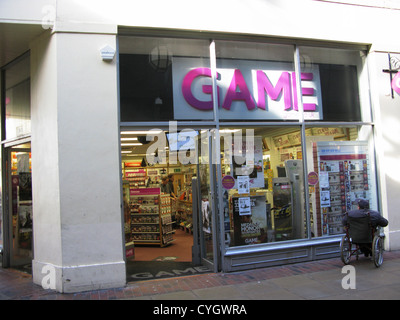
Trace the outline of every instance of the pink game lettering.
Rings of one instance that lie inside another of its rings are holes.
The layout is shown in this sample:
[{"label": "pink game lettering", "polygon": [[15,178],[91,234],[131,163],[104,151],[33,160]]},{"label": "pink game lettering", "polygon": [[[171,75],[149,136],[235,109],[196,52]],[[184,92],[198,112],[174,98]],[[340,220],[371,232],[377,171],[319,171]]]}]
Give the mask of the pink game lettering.
[{"label": "pink game lettering", "polygon": [[[249,111],[258,108],[263,110],[267,110],[266,95],[272,100],[277,101],[283,96],[284,110],[298,110],[298,103],[296,77],[294,72],[283,71],[275,85],[272,84],[266,72],[262,70],[256,70],[256,90],[258,94],[257,100],[254,99],[240,69],[235,69],[231,80],[222,103],[220,103],[220,88],[217,86],[218,106],[230,111],[231,106],[234,101],[240,101],[244,103]],[[196,98],[192,91],[192,84],[197,78],[202,77],[211,78],[211,72],[210,68],[195,68],[188,72],[185,76],[182,83],[182,93],[184,98],[189,105],[196,109],[205,111],[213,109],[212,85],[202,85],[202,92],[211,96],[208,101],[203,101]],[[302,96],[313,96],[315,92],[314,88],[302,87]],[[316,104],[310,103],[303,103],[304,111],[316,111]],[[301,81],[313,81],[313,73],[301,73]]]}]

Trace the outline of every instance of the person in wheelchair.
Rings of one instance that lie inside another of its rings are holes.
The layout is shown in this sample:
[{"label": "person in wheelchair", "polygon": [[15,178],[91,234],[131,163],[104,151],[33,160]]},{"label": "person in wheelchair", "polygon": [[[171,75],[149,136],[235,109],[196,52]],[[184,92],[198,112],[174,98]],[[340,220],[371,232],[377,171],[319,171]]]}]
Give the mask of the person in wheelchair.
[{"label": "person in wheelchair", "polygon": [[[348,226],[348,218],[353,219],[361,218],[365,218],[369,212],[371,226],[372,228],[381,227],[386,227],[388,224],[388,220],[381,216],[381,214],[377,211],[369,209],[369,201],[362,199],[358,199],[357,202],[358,206],[358,210],[353,210],[346,213],[344,215],[342,222],[344,226]],[[372,250],[371,248],[372,242],[366,243],[358,243],[361,252],[367,257],[371,254]]]}]

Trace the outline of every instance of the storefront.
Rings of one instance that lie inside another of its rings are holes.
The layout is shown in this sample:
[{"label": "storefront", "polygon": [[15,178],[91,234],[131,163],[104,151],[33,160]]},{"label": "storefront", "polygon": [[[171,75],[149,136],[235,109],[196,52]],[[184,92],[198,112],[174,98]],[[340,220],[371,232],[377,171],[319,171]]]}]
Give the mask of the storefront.
[{"label": "storefront", "polygon": [[[1,226],[2,266],[22,268],[32,274],[34,284],[42,285],[45,276],[54,276],[56,291],[71,292],[124,286],[128,281],[204,272],[227,272],[297,262],[338,257],[342,213],[355,207],[355,199],[364,198],[390,222],[384,233],[386,250],[399,250],[400,244],[399,196],[400,175],[396,169],[399,155],[400,48],[390,35],[398,20],[399,6],[386,1],[362,6],[358,1],[311,1],[247,2],[204,1],[185,8],[178,2],[153,1],[136,4],[117,0],[112,6],[102,2],[54,0],[40,6],[32,1],[0,2],[1,172]],[[156,268],[157,263],[170,263],[171,269]],[[173,187],[166,185],[168,176]]]},{"label": "storefront", "polygon": [[[363,46],[325,47],[259,39],[251,41],[241,40],[211,40],[141,36],[135,36],[134,31],[123,29],[119,37],[119,57],[122,165],[126,182],[126,195],[130,195],[131,218],[136,221],[136,213],[149,209],[137,205],[152,188],[161,186],[162,175],[173,174],[179,182],[176,191],[177,203],[169,207],[178,225],[189,225],[201,248],[212,247],[207,257],[207,250],[194,250],[193,260],[211,262],[213,270],[232,271],[286,263],[333,257],[338,255],[340,236],[343,232],[341,218],[343,212],[356,208],[355,200],[359,198],[367,199],[373,209],[379,209],[375,164],[374,127],[372,122],[366,62],[368,48]],[[145,224],[127,223],[127,240],[135,242],[138,248],[143,238],[165,245],[162,232],[164,225],[154,228],[161,235],[151,236],[152,229]],[[207,246],[205,239],[209,239],[213,246]],[[143,214],[139,221],[148,219]]]}]

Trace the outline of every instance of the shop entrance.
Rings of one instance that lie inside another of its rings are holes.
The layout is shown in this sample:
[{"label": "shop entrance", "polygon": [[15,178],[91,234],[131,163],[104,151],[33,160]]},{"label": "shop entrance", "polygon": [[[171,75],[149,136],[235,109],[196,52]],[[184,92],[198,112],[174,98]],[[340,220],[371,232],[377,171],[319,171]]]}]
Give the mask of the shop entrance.
[{"label": "shop entrance", "polygon": [[30,142],[6,148],[4,161],[6,174],[4,184],[5,188],[4,199],[4,225],[3,229],[4,233],[4,242],[3,267],[10,267],[19,268],[26,272],[30,273],[33,256],[33,226],[32,203],[31,170],[31,153]]},{"label": "shop entrance", "polygon": [[209,130],[193,130],[181,141],[178,132],[157,130],[151,134],[145,130],[121,131],[121,149],[124,213],[124,225],[127,273],[127,281],[134,281],[188,275],[214,271],[215,240],[214,233],[215,217],[213,213],[215,180],[210,158],[211,138]]}]

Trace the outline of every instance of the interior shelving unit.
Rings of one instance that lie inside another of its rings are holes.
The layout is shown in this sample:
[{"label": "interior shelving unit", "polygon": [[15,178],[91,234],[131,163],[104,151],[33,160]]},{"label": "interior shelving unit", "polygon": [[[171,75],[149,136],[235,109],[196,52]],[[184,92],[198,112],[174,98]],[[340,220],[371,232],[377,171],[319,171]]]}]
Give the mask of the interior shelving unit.
[{"label": "interior shelving unit", "polygon": [[[152,188],[155,190],[146,194],[140,194],[141,190],[147,190],[145,189],[133,189],[133,194],[130,195],[130,203],[131,227],[132,241],[137,245],[159,245],[163,247],[172,243],[173,239],[172,236],[173,230],[172,226],[174,222],[172,221],[170,195],[168,194],[160,194],[160,188]],[[136,190],[138,194],[134,194]]]}]

